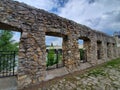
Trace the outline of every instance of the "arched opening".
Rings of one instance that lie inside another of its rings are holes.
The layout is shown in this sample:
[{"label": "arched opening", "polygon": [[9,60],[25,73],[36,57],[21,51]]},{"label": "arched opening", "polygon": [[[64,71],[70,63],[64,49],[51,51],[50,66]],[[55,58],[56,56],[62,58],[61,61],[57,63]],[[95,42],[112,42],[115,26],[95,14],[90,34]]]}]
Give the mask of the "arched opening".
[{"label": "arched opening", "polygon": [[89,48],[89,43],[90,45],[89,41],[91,41],[86,37],[80,37],[78,40],[78,44],[80,56],[80,62],[84,63],[87,62],[87,56]]},{"label": "arched opening", "polygon": [[53,33],[49,32],[49,34],[47,31],[46,35],[45,39],[46,38],[45,42],[46,44],[46,62],[47,70],[49,70],[63,67],[64,65],[62,52],[62,48],[63,38],[64,36],[59,33]]},{"label": "arched opening", "polygon": [[110,54],[111,52],[110,47],[110,43],[107,43],[107,58],[110,58]]},{"label": "arched opening", "polygon": [[21,31],[16,28],[9,25],[8,25],[1,23],[0,24],[0,77],[4,77],[13,76],[17,75],[18,63],[18,57],[19,45],[21,33],[17,31]]},{"label": "arched opening", "polygon": [[80,39],[78,41],[79,52],[80,54],[80,62],[85,62],[85,51],[83,47],[84,40]]},{"label": "arched opening", "polygon": [[97,41],[97,57],[98,61],[100,59],[102,59],[102,42],[101,41]]},{"label": "arched opening", "polygon": [[[2,90],[2,88],[7,88],[12,87],[17,89],[17,81],[16,77],[18,73],[18,59],[19,45],[21,34],[21,30],[17,28],[11,26],[3,23],[0,23],[0,84],[1,82],[0,86]],[[1,83],[3,82],[7,84],[5,86]],[[10,79],[7,79],[8,78]]]}]

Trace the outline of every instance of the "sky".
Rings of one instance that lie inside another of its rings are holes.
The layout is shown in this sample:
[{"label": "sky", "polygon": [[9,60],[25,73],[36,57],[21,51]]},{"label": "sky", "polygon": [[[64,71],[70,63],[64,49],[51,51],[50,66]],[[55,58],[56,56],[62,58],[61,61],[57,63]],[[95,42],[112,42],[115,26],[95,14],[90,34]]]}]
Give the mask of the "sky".
[{"label": "sky", "polygon": [[[115,31],[120,31],[120,0],[33,0],[14,0],[16,1],[23,2],[27,4],[37,8],[46,10],[46,11],[54,13],[62,17],[72,20],[76,22],[87,26],[95,30],[101,31],[108,34],[108,35],[112,35]],[[46,39],[46,44],[50,44],[52,42],[53,44],[60,45],[62,44],[62,39],[58,38],[51,37],[47,36]],[[16,33],[15,37],[19,36]]]}]

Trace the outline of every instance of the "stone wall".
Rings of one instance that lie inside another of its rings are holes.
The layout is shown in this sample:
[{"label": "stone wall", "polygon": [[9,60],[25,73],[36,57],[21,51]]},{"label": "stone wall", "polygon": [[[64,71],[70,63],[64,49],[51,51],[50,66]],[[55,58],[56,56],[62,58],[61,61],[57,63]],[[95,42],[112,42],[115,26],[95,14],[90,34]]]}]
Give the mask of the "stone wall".
[{"label": "stone wall", "polygon": [[[18,88],[21,89],[32,85],[37,84],[45,80],[46,80],[47,75],[48,71],[46,71],[46,57],[45,53],[46,49],[45,40],[45,35],[58,36],[63,38],[63,45],[62,43],[63,55],[64,69],[61,69],[66,71],[65,74],[68,73],[83,69],[93,66],[97,65],[97,64],[105,62],[106,60],[110,60],[114,58],[116,58],[120,56],[119,49],[115,46],[116,42],[114,38],[105,34],[101,32],[99,32],[88,27],[74,22],[75,21],[68,20],[51,13],[49,13],[46,11],[29,6],[25,4],[10,0],[1,0],[0,3],[0,29],[10,30],[15,31],[21,32],[22,34],[20,41],[19,50],[19,59],[18,80]],[[87,63],[84,64],[80,62],[80,56],[79,51],[78,42],[79,38],[84,40],[84,48],[86,49],[87,53]],[[97,51],[98,47],[97,42],[99,41],[101,42],[101,62],[99,62],[100,60],[98,60],[97,55]],[[114,55],[114,51],[116,51],[116,55]]]}]

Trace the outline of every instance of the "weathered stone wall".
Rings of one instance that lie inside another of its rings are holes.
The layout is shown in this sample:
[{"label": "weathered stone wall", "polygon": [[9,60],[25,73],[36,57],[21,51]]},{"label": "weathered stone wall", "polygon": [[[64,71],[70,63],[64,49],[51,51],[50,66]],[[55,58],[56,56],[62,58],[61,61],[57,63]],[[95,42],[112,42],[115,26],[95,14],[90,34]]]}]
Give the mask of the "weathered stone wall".
[{"label": "weathered stone wall", "polygon": [[[101,32],[96,31],[83,25],[78,24],[70,20],[63,18],[51,13],[46,12],[46,11],[29,6],[25,4],[10,0],[1,0],[0,3],[0,29],[10,30],[17,31],[21,32],[22,34],[20,41],[19,50],[19,59],[18,80],[18,88],[22,88],[35,84],[40,83],[40,82],[45,80],[47,74],[46,67],[46,57],[45,53],[46,49],[45,42],[45,35],[49,35],[62,37],[63,39],[62,50],[63,48],[63,54],[64,70],[68,70],[68,73],[74,72],[74,71],[83,69],[82,64],[85,68],[89,67],[85,64],[83,65],[80,61],[80,57],[78,43],[78,39],[83,39],[84,41],[84,48],[86,49],[87,53],[87,63],[92,66],[99,64],[98,62],[97,53],[98,46],[96,41],[100,41],[101,43],[100,52],[101,50],[101,57],[102,57],[101,61],[104,62],[109,59],[110,60],[111,59],[119,57],[120,51],[119,53],[119,48],[115,47],[116,42],[114,38],[105,34]],[[116,55],[113,55],[114,51],[115,51]],[[110,57],[108,59],[107,55],[108,56]]]}]

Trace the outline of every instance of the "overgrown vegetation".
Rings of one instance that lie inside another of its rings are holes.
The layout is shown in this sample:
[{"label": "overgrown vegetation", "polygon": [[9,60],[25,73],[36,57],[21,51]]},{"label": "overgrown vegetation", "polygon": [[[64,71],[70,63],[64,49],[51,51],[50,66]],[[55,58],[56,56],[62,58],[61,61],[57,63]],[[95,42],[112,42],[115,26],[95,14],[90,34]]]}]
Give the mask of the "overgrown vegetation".
[{"label": "overgrown vegetation", "polygon": [[50,66],[55,65],[53,64],[58,64],[61,59],[62,55],[57,51],[55,54],[55,50],[53,46],[52,45],[47,54],[47,67]]}]

